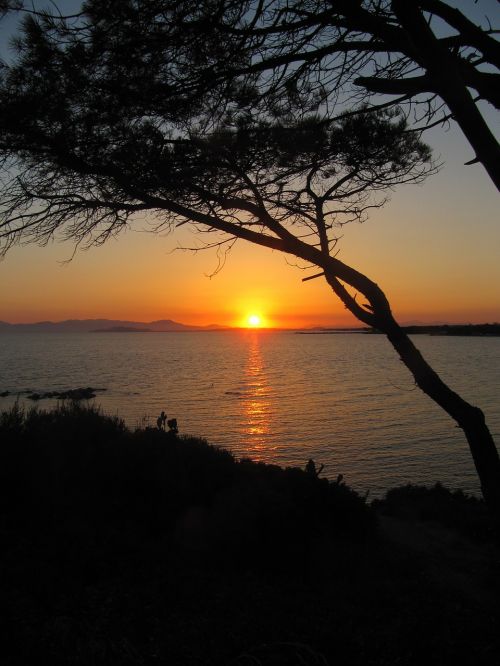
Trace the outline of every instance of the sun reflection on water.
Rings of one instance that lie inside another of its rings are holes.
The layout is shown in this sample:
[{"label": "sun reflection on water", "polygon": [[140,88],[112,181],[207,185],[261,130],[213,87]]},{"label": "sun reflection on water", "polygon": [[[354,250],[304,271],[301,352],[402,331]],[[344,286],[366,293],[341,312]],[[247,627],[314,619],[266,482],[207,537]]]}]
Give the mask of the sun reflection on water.
[{"label": "sun reflection on water", "polygon": [[248,356],[244,372],[245,396],[241,402],[244,413],[246,425],[245,432],[248,455],[254,459],[259,460],[265,459],[271,450],[268,443],[270,432],[272,411],[271,388],[268,383],[261,351],[259,334],[254,332],[249,338]]}]

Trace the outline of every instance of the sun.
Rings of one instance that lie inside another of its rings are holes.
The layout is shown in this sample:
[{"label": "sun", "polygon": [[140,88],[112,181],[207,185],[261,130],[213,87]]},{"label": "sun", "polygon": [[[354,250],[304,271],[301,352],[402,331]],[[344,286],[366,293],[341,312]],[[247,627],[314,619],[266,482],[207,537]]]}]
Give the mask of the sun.
[{"label": "sun", "polygon": [[255,314],[249,314],[247,318],[247,325],[252,328],[257,328],[261,326],[262,322],[261,318],[259,315]]}]

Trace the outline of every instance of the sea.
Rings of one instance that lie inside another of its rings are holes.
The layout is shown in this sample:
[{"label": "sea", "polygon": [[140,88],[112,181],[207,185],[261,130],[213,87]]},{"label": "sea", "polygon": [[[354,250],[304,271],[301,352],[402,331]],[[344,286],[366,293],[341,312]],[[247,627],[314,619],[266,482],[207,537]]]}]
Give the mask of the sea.
[{"label": "sea", "polygon": [[[27,392],[59,391],[88,386],[102,389],[91,402],[105,413],[122,417],[130,428],[154,426],[161,411],[177,419],[180,433],[204,437],[213,445],[231,450],[236,457],[304,468],[309,458],[324,466],[323,475],[334,480],[341,474],[350,487],[378,498],[393,486],[410,483],[432,485],[437,482],[477,494],[480,487],[463,433],[445,413],[417,388],[412,378],[384,336],[356,333],[304,334],[288,331],[240,330],[232,331],[167,333],[32,333],[0,334],[0,393],[8,391],[10,395],[0,398],[0,410],[9,408],[16,400],[29,408],[36,404],[27,399]],[[413,338],[424,356],[447,383],[471,403],[482,407],[493,435],[500,441],[500,337],[454,337],[419,335]],[[58,401],[49,399],[37,401],[38,408],[52,408]]]}]

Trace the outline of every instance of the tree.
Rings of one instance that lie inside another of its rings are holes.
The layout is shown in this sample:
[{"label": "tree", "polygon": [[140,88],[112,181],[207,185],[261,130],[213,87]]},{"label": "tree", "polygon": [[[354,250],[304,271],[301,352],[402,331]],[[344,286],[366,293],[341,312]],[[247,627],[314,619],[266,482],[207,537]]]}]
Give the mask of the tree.
[{"label": "tree", "polygon": [[[245,99],[255,107],[258,99],[280,111],[291,106],[297,112],[297,102],[310,109],[328,103],[360,101],[363,109],[368,101],[375,109],[382,105],[405,107],[409,118],[412,110],[416,128],[425,129],[452,120],[457,123],[475,152],[475,157],[467,163],[481,162],[496,185],[500,190],[500,147],[482,111],[485,102],[496,109],[500,108],[500,45],[488,14],[481,16],[481,25],[475,15],[489,0],[476,0],[455,8],[443,0],[246,0],[208,0],[200,3],[183,2],[178,8],[167,7],[192,42],[183,44],[184,57],[190,51],[190,72],[178,70],[177,87],[198,100],[200,86],[204,90],[231,78],[231,92],[239,84],[241,102]],[[0,0],[0,14],[23,6],[22,0]],[[144,4],[148,14],[157,9],[160,17],[166,3],[148,1]],[[212,50],[206,59],[204,43],[209,33]],[[156,36],[142,35],[146,43],[154,47]],[[125,15],[112,1],[113,14]],[[37,11],[24,9],[37,16]]]},{"label": "tree", "polygon": [[[413,110],[416,127],[427,128],[451,119],[458,124],[476,154],[470,163],[481,161],[495,185],[500,189],[500,147],[481,110],[481,101],[500,108],[500,44],[495,38],[499,31],[493,28],[488,17],[483,16],[483,25],[475,25],[472,1],[457,8],[442,0],[269,0],[265,2],[244,2],[225,0],[203,20],[210,23],[213,31],[230,44],[239,57],[232,69],[233,77],[245,77],[266,101],[272,100],[280,107],[288,96],[295,107],[299,96],[305,105],[318,105],[334,101],[360,99],[364,104],[368,101],[377,109],[382,104],[406,106],[408,113]],[[217,77],[218,70],[202,73],[205,78]],[[224,76],[228,75],[228,64],[219,63]],[[246,64],[241,66],[241,54],[247,55]]]},{"label": "tree", "polygon": [[0,18],[6,14],[11,11],[18,10],[22,9],[22,3],[18,0],[0,0]]},{"label": "tree", "polygon": [[[34,241],[43,244],[59,233],[79,243],[101,243],[121,230],[139,210],[155,214],[157,230],[190,223],[211,234],[209,244],[231,244],[238,238],[295,256],[319,269],[336,295],[361,322],[384,332],[422,389],[454,419],[466,435],[487,502],[500,515],[500,461],[482,412],[462,399],[442,382],[394,319],[387,298],[378,285],[336,256],[336,229],[349,220],[363,218],[372,206],[382,206],[386,189],[403,182],[418,182],[434,170],[429,151],[395,110],[361,111],[333,121],[326,113],[314,115],[306,110],[276,119],[274,112],[257,119],[247,103],[254,90],[229,78],[219,86],[204,87],[202,97],[198,72],[218,64],[228,51],[210,25],[204,33],[198,20],[213,2],[154,0],[104,2],[93,0],[86,3],[85,12],[74,19],[31,15],[24,20],[17,62],[4,70],[0,93],[0,147],[3,159],[1,235],[4,252],[14,243]],[[248,63],[248,53],[243,53],[240,64]]]}]

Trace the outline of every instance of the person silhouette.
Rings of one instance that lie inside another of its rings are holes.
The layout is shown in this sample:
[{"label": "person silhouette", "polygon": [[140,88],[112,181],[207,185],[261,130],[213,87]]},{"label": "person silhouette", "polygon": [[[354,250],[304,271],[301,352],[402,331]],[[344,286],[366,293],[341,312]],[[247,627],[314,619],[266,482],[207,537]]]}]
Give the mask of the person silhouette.
[{"label": "person silhouette", "polygon": [[157,426],[159,430],[165,430],[165,425],[167,420],[167,416],[164,410],[163,412],[163,409],[160,415],[157,419]]},{"label": "person silhouette", "polygon": [[176,418],[172,418],[167,421],[167,424],[169,428],[169,432],[176,434],[178,433],[178,429],[177,420]]},{"label": "person silhouette", "polygon": [[316,464],[313,459],[309,459],[306,465],[305,470],[306,472],[312,476],[317,477],[318,477],[321,472],[324,468],[324,464],[320,465],[319,469],[317,469]]}]

